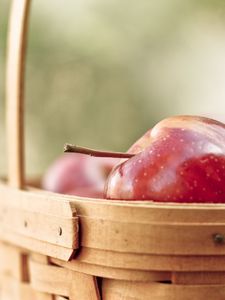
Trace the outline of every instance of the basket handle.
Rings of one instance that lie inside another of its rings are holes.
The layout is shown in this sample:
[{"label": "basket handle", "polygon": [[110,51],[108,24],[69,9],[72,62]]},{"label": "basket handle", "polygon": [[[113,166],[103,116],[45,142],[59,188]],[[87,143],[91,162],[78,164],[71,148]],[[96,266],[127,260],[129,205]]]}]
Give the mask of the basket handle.
[{"label": "basket handle", "polygon": [[24,87],[26,40],[27,35],[30,0],[13,0],[11,9],[8,36],[7,62],[6,67],[6,119],[8,164],[8,181],[10,186],[21,189],[25,186],[24,147]]}]

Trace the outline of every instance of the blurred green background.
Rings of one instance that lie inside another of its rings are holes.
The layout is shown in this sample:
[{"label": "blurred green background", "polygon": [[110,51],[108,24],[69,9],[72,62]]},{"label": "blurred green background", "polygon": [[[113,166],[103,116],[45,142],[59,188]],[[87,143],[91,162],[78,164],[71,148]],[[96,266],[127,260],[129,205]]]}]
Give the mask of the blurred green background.
[{"label": "blurred green background", "polygon": [[[26,78],[26,168],[29,174],[41,174],[54,159],[61,154],[64,142],[70,142],[100,149],[125,150],[148,129],[164,117],[179,114],[196,114],[213,116],[225,122],[225,1],[213,0],[161,0],[153,1],[143,0],[139,1],[125,0],[79,0],[75,1],[53,0],[32,0],[27,59]],[[5,124],[4,113],[5,115],[4,73],[6,53],[6,35],[11,1],[0,0],[0,148],[2,149],[0,159],[0,175],[6,172]]]}]

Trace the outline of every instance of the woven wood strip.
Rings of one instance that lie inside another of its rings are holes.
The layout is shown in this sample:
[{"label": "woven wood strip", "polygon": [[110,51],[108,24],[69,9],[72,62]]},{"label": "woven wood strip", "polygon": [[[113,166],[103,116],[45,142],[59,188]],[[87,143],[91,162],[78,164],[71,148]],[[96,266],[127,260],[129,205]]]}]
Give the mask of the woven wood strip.
[{"label": "woven wood strip", "polygon": [[208,284],[225,284],[225,272],[174,272],[172,275],[171,279],[173,283],[178,284],[183,284],[187,285],[187,284],[191,285]]},{"label": "woven wood strip", "polygon": [[36,189],[31,190],[28,188],[25,190],[18,190],[10,187],[4,182],[0,180],[0,202],[2,206],[6,200],[7,202],[7,206],[14,208],[21,208],[21,209],[33,212],[38,212],[41,214],[46,214],[64,217],[76,217],[77,213],[75,206],[76,205],[72,203],[71,199],[63,195],[51,193]]},{"label": "woven wood strip", "polygon": [[71,256],[73,256],[74,250],[69,248],[65,248],[45,242],[30,238],[31,237],[26,237],[22,235],[15,234],[11,232],[10,232],[5,231],[0,233],[1,237],[2,240],[6,241],[12,245],[24,248],[24,249],[42,254],[58,258],[66,261],[71,259]]},{"label": "woven wood strip", "polygon": [[225,300],[225,285],[178,285],[174,284],[152,283],[133,283],[126,281],[121,281],[105,279],[104,278],[102,291],[104,300],[147,300],[151,299],[158,300],[192,300],[190,299],[199,300],[213,299],[220,300]]},{"label": "woven wood strip", "polygon": [[78,215],[90,217],[98,219],[120,220],[121,221],[140,223],[153,223],[157,222],[164,223],[186,223],[190,224],[203,223],[214,223],[224,223],[225,211],[225,204],[177,204],[157,203],[150,201],[119,201],[114,200],[112,201],[100,199],[82,198],[71,196],[66,196],[76,207]]},{"label": "woven wood strip", "polygon": [[53,197],[45,194],[16,190],[8,187],[0,182],[0,233],[1,239],[31,251],[36,251],[40,253],[65,260],[69,260],[79,246],[78,235],[78,219],[74,207],[66,200],[61,199],[61,202]]},{"label": "woven wood strip", "polygon": [[28,272],[27,257],[27,253],[26,253],[20,249],[19,249],[14,246],[10,246],[3,243],[0,243],[0,273],[2,274],[6,274],[20,281],[28,282],[29,278]]},{"label": "woven wood strip", "polygon": [[106,278],[110,278],[123,280],[134,281],[167,281],[171,280],[172,273],[164,271],[165,272],[153,271],[140,271],[132,269],[124,269],[101,266],[93,264],[88,264],[80,262],[75,259],[68,262],[65,262],[58,259],[50,258],[50,261],[55,264],[66,268],[72,270],[82,273],[89,274],[95,276]]},{"label": "woven wood strip", "polygon": [[78,217],[68,218],[64,218],[52,215],[46,215],[35,212],[26,211],[18,209],[13,209],[7,206],[5,206],[0,215],[1,222],[0,220],[1,231],[10,231],[16,234],[20,234],[33,239],[36,239],[67,248],[76,249],[78,245]]},{"label": "woven wood strip", "polygon": [[142,255],[130,253],[124,253],[81,247],[79,252],[79,256],[76,257],[76,261],[84,262],[91,265],[93,264],[108,267],[120,268],[125,269],[143,270],[162,271],[205,271],[224,271],[225,260],[225,256],[186,256],[164,255],[152,255],[142,254]]},{"label": "woven wood strip", "polygon": [[61,267],[49,265],[37,262],[32,259],[30,262],[30,270],[31,284],[34,289],[38,291],[47,293],[52,294],[65,296],[70,298],[70,300],[82,299],[83,300],[100,300],[96,279],[92,276],[69,270]]},{"label": "woven wood strip", "polygon": [[194,224],[159,223],[149,223],[146,219],[146,223],[126,222],[128,221],[118,220],[114,221],[106,219],[97,219],[89,217],[80,216],[81,229],[83,233],[81,244],[81,246],[98,249],[111,250],[120,252],[135,253],[166,255],[211,255],[209,254],[225,255],[225,244],[221,244],[219,248],[213,241],[213,237],[215,233],[220,233],[225,236],[225,223],[221,224],[204,224],[198,223]]},{"label": "woven wood strip", "polygon": [[19,281],[19,280],[12,277],[9,275],[5,274],[0,276],[1,284],[0,294],[1,300],[32,300],[36,300],[35,296],[35,292],[32,288],[29,283]]}]

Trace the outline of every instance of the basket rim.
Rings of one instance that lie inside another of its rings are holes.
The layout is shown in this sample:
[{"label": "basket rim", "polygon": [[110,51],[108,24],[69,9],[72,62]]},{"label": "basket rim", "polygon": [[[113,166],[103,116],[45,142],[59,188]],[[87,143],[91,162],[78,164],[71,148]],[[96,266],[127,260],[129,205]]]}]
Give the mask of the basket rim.
[{"label": "basket rim", "polygon": [[[73,199],[77,201],[87,201],[93,203],[99,202],[103,204],[108,204],[118,206],[127,206],[127,207],[131,206],[158,208],[164,209],[168,208],[170,209],[174,208],[179,209],[203,209],[216,209],[220,208],[225,209],[225,202],[223,203],[208,203],[190,202],[192,203],[186,202],[166,202],[162,201],[146,200],[127,200],[117,199],[95,198],[83,197],[79,196],[66,194],[61,194],[47,191],[47,194],[48,193],[58,195],[63,195],[73,201]],[[46,192],[46,191],[41,189],[42,191]]]}]

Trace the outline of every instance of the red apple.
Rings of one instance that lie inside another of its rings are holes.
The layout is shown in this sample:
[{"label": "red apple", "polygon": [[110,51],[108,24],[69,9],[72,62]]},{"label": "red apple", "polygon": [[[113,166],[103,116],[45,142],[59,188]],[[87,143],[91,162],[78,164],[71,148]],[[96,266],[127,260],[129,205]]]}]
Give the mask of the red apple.
[{"label": "red apple", "polygon": [[140,138],[131,146],[127,152],[129,153],[136,154],[140,153],[141,152],[147,147],[148,147],[151,142],[151,129],[150,129]]},{"label": "red apple", "polygon": [[164,120],[160,122],[151,130],[149,138],[145,142],[143,151],[122,163],[116,166],[110,174],[106,184],[105,193],[105,197],[109,199],[136,200],[150,200],[164,202],[199,202],[218,203],[225,202],[225,124],[219,122],[208,118],[193,116],[175,116]]},{"label": "red apple", "polygon": [[57,159],[50,167],[47,171],[43,179],[42,184],[43,189],[54,192],[88,197],[101,198],[103,197],[103,192],[106,178],[114,165],[118,161],[111,158],[95,158],[85,155],[72,153],[68,153]]}]

